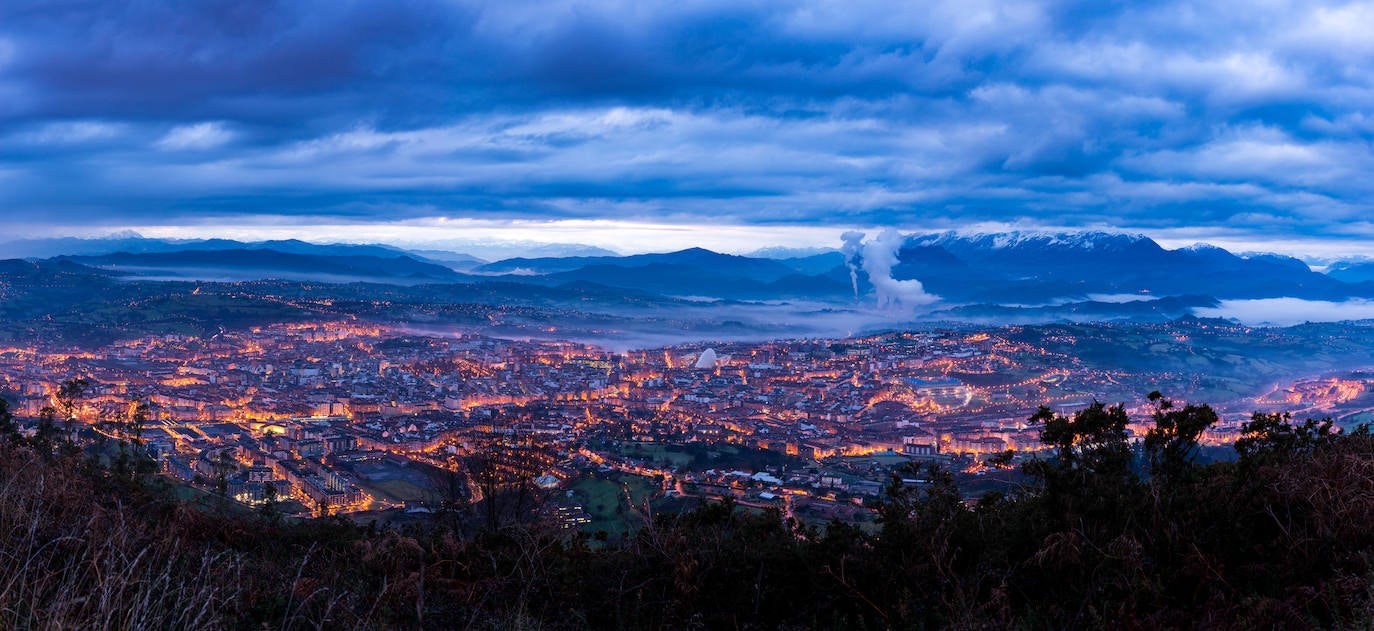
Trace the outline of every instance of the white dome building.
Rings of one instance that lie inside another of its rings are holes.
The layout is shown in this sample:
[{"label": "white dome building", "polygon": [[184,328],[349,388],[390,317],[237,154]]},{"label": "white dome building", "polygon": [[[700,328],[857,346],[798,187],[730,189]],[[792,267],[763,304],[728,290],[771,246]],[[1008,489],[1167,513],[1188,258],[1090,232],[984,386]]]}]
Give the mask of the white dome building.
[{"label": "white dome building", "polygon": [[718,359],[716,352],[713,348],[708,348],[700,355],[695,364],[695,369],[715,369],[717,365]]}]

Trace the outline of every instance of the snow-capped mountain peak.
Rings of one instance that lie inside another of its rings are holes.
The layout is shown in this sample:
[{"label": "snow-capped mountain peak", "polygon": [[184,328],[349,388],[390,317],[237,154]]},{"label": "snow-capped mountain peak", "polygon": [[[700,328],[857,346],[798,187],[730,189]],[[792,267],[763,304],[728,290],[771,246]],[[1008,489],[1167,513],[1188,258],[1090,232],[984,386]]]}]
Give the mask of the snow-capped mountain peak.
[{"label": "snow-capped mountain peak", "polygon": [[1129,246],[1150,239],[1142,234],[1113,233],[1102,231],[1065,232],[1036,231],[1011,231],[992,233],[964,233],[948,232],[914,236],[909,240],[916,245],[939,246],[951,246],[995,250],[1004,250],[1030,246],[1038,248],[1053,247],[1087,250],[1112,249]]}]

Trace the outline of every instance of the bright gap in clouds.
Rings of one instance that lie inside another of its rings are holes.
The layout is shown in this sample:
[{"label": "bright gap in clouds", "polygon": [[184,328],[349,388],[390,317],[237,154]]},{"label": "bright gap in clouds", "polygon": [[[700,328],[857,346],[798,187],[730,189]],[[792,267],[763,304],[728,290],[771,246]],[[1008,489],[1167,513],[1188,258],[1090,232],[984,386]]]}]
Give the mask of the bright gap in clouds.
[{"label": "bright gap in clouds", "polygon": [[[466,244],[518,242],[591,245],[626,254],[672,251],[695,247],[728,253],[745,253],[772,246],[794,248],[837,247],[839,231],[833,227],[813,226],[724,225],[659,223],[605,220],[515,221],[467,219],[442,219],[380,224],[273,225],[268,224],[228,226],[132,226],[132,230],[147,237],[177,239],[223,238],[247,241],[297,239],[319,243],[382,243],[422,249],[460,249]],[[93,231],[82,236],[100,236],[105,232]]]},{"label": "bright gap in clouds", "polygon": [[[184,239],[222,238],[246,241],[296,239],[318,243],[381,243],[421,249],[458,249],[467,244],[523,242],[590,245],[625,254],[672,251],[696,247],[737,255],[770,247],[839,249],[841,232],[853,228],[878,234],[884,227],[777,224],[714,224],[707,220],[696,222],[662,222],[606,219],[522,220],[443,218],[381,223],[308,223],[303,219],[284,224],[280,217],[262,217],[232,224],[148,225],[90,227],[61,230],[63,234],[87,238],[100,237],[125,228],[151,238]],[[1257,235],[1241,230],[1162,229],[1135,229],[1098,225],[1074,227],[1033,225],[1022,223],[982,222],[955,229],[964,234],[1016,231],[1069,232],[1088,230],[1146,234],[1168,250],[1203,242],[1237,253],[1267,252],[1292,256],[1317,266],[1348,258],[1374,258],[1374,238],[1353,234],[1346,238]],[[942,221],[897,228],[903,235],[942,232],[955,227]],[[51,236],[55,230],[45,227],[26,236]]]}]

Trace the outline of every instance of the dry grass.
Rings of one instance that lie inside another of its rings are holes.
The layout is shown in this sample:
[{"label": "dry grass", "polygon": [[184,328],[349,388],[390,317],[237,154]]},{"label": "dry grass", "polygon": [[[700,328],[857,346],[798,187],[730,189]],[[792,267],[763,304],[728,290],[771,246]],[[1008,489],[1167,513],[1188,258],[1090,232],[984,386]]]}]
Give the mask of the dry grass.
[{"label": "dry grass", "polygon": [[104,506],[95,500],[99,480],[58,468],[85,466],[74,459],[45,463],[29,450],[5,448],[0,467],[0,629],[143,629],[150,628],[217,629],[238,598],[240,561],[232,552],[193,551],[179,538],[150,530],[147,521],[130,521],[122,506]]}]

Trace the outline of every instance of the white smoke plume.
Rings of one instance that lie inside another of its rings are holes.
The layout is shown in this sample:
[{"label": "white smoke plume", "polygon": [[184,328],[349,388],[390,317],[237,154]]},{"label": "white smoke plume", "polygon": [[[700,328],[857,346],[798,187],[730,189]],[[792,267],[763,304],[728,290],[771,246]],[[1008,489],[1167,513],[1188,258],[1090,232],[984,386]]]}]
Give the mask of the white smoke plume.
[{"label": "white smoke plume", "polygon": [[854,294],[855,300],[859,300],[858,279],[857,274],[862,243],[866,235],[862,232],[854,231],[846,231],[841,236],[843,243],[841,250],[845,258],[845,262],[848,267]]},{"label": "white smoke plume", "polygon": [[[923,306],[938,301],[938,296],[927,293],[919,280],[897,280],[892,275],[892,270],[899,261],[898,254],[905,238],[894,229],[888,228],[874,238],[862,243],[862,267],[875,289],[878,308]],[[843,235],[845,256],[850,257],[851,243],[856,252],[865,234],[851,231]],[[855,266],[850,262],[851,276],[855,278],[856,294],[857,286]]]}]

